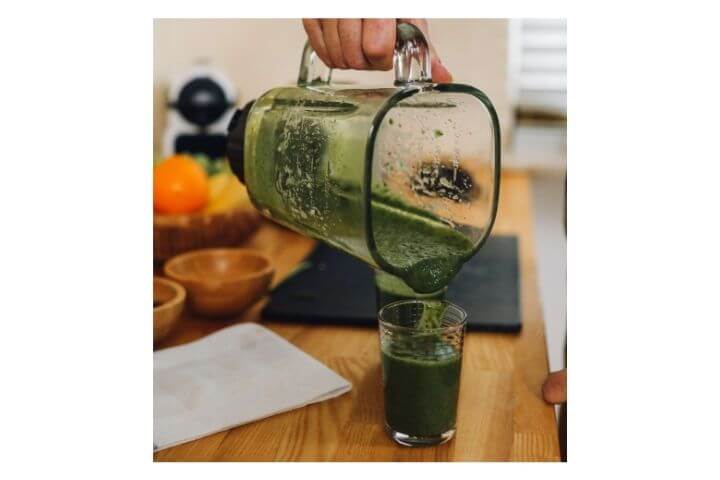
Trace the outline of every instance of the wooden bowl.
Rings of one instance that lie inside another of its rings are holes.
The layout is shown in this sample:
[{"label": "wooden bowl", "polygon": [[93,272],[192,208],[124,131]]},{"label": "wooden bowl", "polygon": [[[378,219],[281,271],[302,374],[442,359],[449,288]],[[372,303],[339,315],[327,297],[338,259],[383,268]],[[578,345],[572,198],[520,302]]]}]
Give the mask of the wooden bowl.
[{"label": "wooden bowl", "polygon": [[164,270],[166,275],[180,283],[187,289],[191,307],[198,313],[211,316],[219,316],[235,314],[244,310],[267,293],[274,273],[274,268],[269,258],[258,252],[246,249],[204,249],[183,254],[170,259],[165,265]]},{"label": "wooden bowl", "polygon": [[202,248],[225,247],[236,247],[257,229],[261,221],[261,217],[258,211],[249,204],[224,211],[212,213],[203,213],[176,215],[154,215],[153,230],[153,236],[154,260],[162,261],[182,253]]},{"label": "wooden bowl", "polygon": [[154,342],[159,341],[166,337],[175,325],[180,317],[185,303],[186,292],[183,286],[174,281],[159,277],[154,277],[153,293],[154,309]]}]

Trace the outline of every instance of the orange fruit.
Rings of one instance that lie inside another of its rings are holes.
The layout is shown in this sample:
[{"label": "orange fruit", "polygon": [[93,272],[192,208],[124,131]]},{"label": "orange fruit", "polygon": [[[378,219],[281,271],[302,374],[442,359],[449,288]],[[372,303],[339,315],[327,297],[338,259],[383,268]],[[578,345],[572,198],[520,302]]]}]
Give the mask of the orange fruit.
[{"label": "orange fruit", "polygon": [[164,214],[172,214],[191,213],[202,209],[208,201],[209,190],[208,183],[208,177],[203,168],[186,155],[175,155],[168,158],[154,168],[154,208],[156,212]]}]

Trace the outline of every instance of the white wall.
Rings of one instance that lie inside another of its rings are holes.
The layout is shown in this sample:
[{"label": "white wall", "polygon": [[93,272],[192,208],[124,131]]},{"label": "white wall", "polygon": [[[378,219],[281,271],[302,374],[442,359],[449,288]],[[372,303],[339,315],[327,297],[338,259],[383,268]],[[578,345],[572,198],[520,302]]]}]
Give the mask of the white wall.
[{"label": "white wall", "polygon": [[[205,59],[224,70],[239,90],[240,104],[254,99],[272,87],[295,83],[298,71],[300,56],[306,37],[299,19],[278,20],[238,19],[156,19],[154,23],[154,147],[158,151],[164,122],[164,95],[168,80],[199,59]],[[456,82],[470,84],[484,91],[491,99],[498,110],[505,139],[509,138],[509,130],[512,125],[512,116],[508,93],[507,69],[508,33],[507,20],[430,20],[431,38],[444,63],[453,74]],[[391,84],[393,75],[389,72],[348,72],[333,74],[337,80],[352,80],[358,83]]]}]

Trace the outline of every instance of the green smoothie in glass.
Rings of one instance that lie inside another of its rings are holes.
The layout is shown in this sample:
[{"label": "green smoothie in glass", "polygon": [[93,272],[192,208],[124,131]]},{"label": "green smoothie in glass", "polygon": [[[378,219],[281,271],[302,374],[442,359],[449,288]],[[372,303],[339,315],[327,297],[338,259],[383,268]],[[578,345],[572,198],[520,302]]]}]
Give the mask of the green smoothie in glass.
[{"label": "green smoothie in glass", "polygon": [[433,445],[443,443],[451,439],[455,431],[461,367],[462,351],[466,314],[462,309],[448,302],[431,300],[406,300],[388,304],[380,312],[381,359],[385,407],[386,428],[392,439],[403,445],[412,446]]}]

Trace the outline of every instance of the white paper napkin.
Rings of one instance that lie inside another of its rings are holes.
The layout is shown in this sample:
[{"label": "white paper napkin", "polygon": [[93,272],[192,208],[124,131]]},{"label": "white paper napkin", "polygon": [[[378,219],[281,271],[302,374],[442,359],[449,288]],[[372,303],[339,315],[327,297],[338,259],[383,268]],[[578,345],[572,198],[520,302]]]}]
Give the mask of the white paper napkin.
[{"label": "white paper napkin", "polygon": [[160,450],[279,413],[338,396],[350,390],[351,384],[321,363],[267,329],[255,323],[246,323],[226,328],[192,343],[154,352],[154,450]]}]

